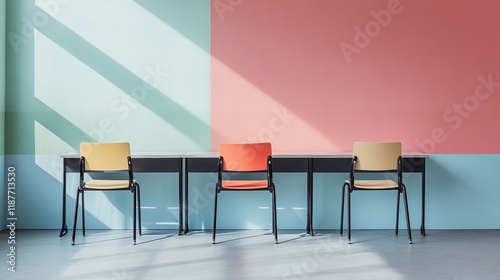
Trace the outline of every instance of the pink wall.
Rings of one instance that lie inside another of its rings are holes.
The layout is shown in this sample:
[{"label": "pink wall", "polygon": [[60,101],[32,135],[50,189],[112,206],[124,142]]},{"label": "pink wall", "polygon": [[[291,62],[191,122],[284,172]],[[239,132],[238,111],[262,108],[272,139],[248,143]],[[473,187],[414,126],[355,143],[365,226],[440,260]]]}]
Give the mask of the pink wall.
[{"label": "pink wall", "polygon": [[274,151],[351,151],[353,141],[403,141],[403,150],[430,153],[500,153],[500,30],[500,1],[494,0],[472,1],[396,0],[213,0],[211,16],[211,103],[212,151],[222,142],[272,141]]}]

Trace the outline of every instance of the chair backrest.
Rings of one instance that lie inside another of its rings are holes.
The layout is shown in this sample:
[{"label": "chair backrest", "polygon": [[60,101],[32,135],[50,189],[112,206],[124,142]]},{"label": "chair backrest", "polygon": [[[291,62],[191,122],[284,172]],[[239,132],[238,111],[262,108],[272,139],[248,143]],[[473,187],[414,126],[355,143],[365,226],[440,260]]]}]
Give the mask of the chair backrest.
[{"label": "chair backrest", "polygon": [[219,155],[223,157],[223,162],[222,171],[236,171],[240,172],[245,171],[262,171],[267,169],[267,158],[272,155],[272,151],[271,144],[267,142],[263,143],[256,143],[234,144],[220,144]]},{"label": "chair backrest", "polygon": [[402,146],[400,142],[354,142],[353,155],[357,157],[356,170],[376,171],[393,170],[397,170],[398,166],[398,158],[402,153]]},{"label": "chair backrest", "polygon": [[130,156],[130,144],[126,142],[108,143],[93,143],[85,142],[80,144],[80,156],[85,157],[85,169],[89,171],[103,171],[126,170],[128,169],[128,162],[127,157]]}]

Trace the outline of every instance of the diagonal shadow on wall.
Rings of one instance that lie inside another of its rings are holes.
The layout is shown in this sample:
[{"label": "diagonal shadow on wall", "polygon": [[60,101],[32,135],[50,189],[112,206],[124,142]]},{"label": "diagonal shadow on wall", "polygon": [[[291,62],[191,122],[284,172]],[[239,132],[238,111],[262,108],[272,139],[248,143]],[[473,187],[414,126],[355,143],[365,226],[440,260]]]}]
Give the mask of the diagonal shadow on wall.
[{"label": "diagonal shadow on wall", "polygon": [[69,145],[77,150],[78,150],[79,146],[82,141],[92,141],[92,137],[69,121],[63,116],[56,112],[52,109],[43,103],[37,100],[36,106],[41,110],[34,116],[34,120],[36,120],[46,128],[54,133],[60,137],[64,134],[64,139],[60,138],[63,140]]},{"label": "diagonal shadow on wall", "polygon": [[[135,2],[144,8],[149,12],[177,31],[206,52],[210,54],[210,18],[208,14],[210,10],[210,3],[204,4],[197,2],[193,5],[193,1],[159,1],[135,0]],[[201,28],[205,20],[207,20],[207,24]]]},{"label": "diagonal shadow on wall", "polygon": [[210,129],[209,124],[205,123],[186,109],[153,87],[148,87],[147,96],[138,98],[131,92],[139,85],[143,85],[144,81],[140,78],[74,32],[59,22],[38,7],[35,12],[44,14],[49,19],[47,24],[37,29],[40,32],[106,79],[136,100],[158,116],[166,122],[170,124],[197,144],[202,147],[208,147],[209,143],[209,139],[199,139],[200,131],[205,131],[208,136]]}]

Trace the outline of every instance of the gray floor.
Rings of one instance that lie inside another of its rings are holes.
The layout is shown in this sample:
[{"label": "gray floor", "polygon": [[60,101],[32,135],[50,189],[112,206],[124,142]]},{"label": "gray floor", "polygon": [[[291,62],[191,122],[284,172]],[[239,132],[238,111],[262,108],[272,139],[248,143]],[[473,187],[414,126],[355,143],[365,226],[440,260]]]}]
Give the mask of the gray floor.
[{"label": "gray floor", "polygon": [[1,248],[0,279],[201,279],[379,279],[500,279],[500,230],[428,230],[425,237],[414,231],[414,244],[409,246],[405,230],[398,238],[389,230],[353,230],[353,244],[348,245],[345,236],[341,237],[337,231],[322,231],[312,237],[299,231],[279,231],[279,244],[275,244],[269,231],[254,230],[221,232],[217,237],[218,244],[211,244],[211,232],[192,232],[186,236],[178,236],[174,231],[146,231],[138,239],[138,245],[132,245],[131,230],[89,230],[84,238],[78,230],[77,245],[70,245],[70,234],[58,238],[59,230],[17,230],[15,234],[16,246],[15,252],[16,272],[8,272],[10,247],[8,243],[9,231],[0,232]]}]

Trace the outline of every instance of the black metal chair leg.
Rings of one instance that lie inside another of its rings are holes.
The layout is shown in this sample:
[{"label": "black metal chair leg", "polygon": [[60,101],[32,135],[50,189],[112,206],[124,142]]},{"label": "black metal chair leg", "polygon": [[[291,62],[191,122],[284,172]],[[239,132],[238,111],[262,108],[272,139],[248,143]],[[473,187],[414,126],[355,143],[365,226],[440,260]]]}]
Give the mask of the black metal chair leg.
[{"label": "black metal chair leg", "polygon": [[272,193],[273,199],[273,228],[274,234],[275,244],[278,244],[278,239],[277,222],[277,215],[276,198],[276,190],[274,189]]},{"label": "black metal chair leg", "polygon": [[348,190],[347,195],[347,199],[348,217],[347,221],[348,227],[348,244],[351,244],[351,196],[351,190]]},{"label": "black metal chair leg", "polygon": [[216,229],[217,213],[217,207],[218,193],[217,186],[216,186],[214,202],[214,212],[213,227],[212,244],[215,244]]},{"label": "black metal chair leg", "polygon": [[86,235],[85,218],[85,209],[84,194],[84,190],[81,191],[82,207],[82,231],[84,237]]},{"label": "black metal chair leg", "polygon": [[405,206],[406,218],[408,234],[409,244],[412,244],[411,225],[410,224],[409,212],[408,205],[407,194],[405,186],[403,186],[403,190],[404,202]]},{"label": "black metal chair leg", "polygon": [[340,235],[343,235],[343,227],[344,211],[345,191],[347,184],[348,183],[344,183],[342,187],[341,207],[340,227]]},{"label": "black metal chair leg", "polygon": [[399,217],[400,201],[400,197],[401,191],[402,190],[398,189],[397,194],[397,201],[396,216],[396,220],[395,233],[396,237],[398,235],[399,223]]},{"label": "black metal chair leg", "polygon": [[133,192],[133,244],[136,245],[136,231],[137,213],[137,194],[135,190]]},{"label": "black metal chair leg", "polygon": [[74,245],[75,243],[76,225],[77,225],[78,207],[80,191],[78,189],[77,193],[75,206],[74,221],[73,225],[72,240],[71,244]]},{"label": "black metal chair leg", "polygon": [[138,209],[137,207],[138,217],[139,235],[142,236],[142,224],[141,205],[140,192],[140,188],[139,184],[136,184],[137,199]]},{"label": "black metal chair leg", "polygon": [[[275,208],[274,208],[275,206],[274,201],[272,196],[272,206],[271,208],[272,212],[271,210],[272,225],[271,230],[272,228],[272,234],[275,235],[276,228],[275,227]],[[271,194],[273,197],[273,193],[271,190]]]}]

